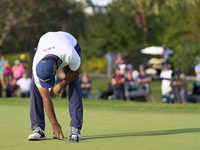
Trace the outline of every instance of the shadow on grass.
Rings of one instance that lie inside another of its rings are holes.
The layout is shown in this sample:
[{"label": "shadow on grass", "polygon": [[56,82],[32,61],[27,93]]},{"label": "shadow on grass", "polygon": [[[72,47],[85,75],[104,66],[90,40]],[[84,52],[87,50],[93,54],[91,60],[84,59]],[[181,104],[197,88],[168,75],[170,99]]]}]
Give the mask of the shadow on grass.
[{"label": "shadow on grass", "polygon": [[36,140],[38,139],[29,140],[27,141],[32,141],[33,142],[38,141],[36,142],[41,142],[49,140],[56,140],[58,139],[51,138],[47,138],[44,140],[38,140],[40,139]]},{"label": "shadow on grass", "polygon": [[185,129],[181,129],[165,130],[155,131],[139,132],[126,133],[110,134],[94,135],[88,136],[84,136],[82,140],[99,139],[103,138],[107,138],[124,137],[131,136],[135,137],[140,136],[156,136],[165,135],[182,134],[187,133],[200,132],[200,128],[189,128]]}]

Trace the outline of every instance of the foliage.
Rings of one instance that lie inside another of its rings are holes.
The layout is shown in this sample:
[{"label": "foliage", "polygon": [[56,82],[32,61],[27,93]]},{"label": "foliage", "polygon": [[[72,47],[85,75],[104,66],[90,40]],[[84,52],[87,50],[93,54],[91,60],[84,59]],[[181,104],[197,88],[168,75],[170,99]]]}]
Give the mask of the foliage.
[{"label": "foliage", "polygon": [[[15,53],[13,54],[9,53],[5,55],[5,58],[9,60],[10,65],[13,66],[15,61],[16,60],[20,60],[20,56],[22,53]],[[30,54],[28,52],[24,52],[23,54],[25,55],[26,59],[27,62],[30,58]]]},{"label": "foliage", "polygon": [[200,9],[200,5],[198,0],[195,1],[189,0],[183,2],[179,1],[175,1],[172,3],[168,2],[164,3],[167,5],[163,5],[162,4],[160,13],[163,21],[162,22],[159,26],[161,32],[159,32],[156,37],[161,39],[162,43],[164,43],[169,47],[174,50],[175,53],[173,57],[170,61],[173,65],[175,67],[179,67],[188,75],[193,75],[195,74],[193,69],[196,63],[196,59],[199,55],[200,57],[199,49],[200,51],[199,46],[200,30],[199,26],[200,24],[199,17]]},{"label": "foliage", "polygon": [[[126,50],[131,51],[135,50],[137,45],[141,45],[139,44],[143,42],[139,39],[137,39],[137,36],[139,36],[140,32],[137,27],[134,20],[133,15],[135,14],[134,9],[134,5],[129,3],[131,1],[127,0],[127,1],[123,3],[115,2],[113,2],[112,6],[111,4],[107,10],[107,13],[97,13],[90,17],[90,20],[88,20],[86,28],[87,28],[88,33],[87,35],[88,41],[85,41],[90,48],[91,45],[92,49],[89,50],[96,53],[95,57],[96,56],[103,56],[107,51],[112,50],[117,50],[121,52],[126,49]],[[88,57],[92,57],[92,56],[91,52],[88,56]],[[132,29],[135,28],[135,30]]]},{"label": "foliage", "polygon": [[189,43],[185,42],[180,44],[177,46],[176,52],[172,58],[171,62],[173,62],[174,66],[175,66],[179,67],[182,71],[183,72],[188,75],[194,75],[194,68],[196,64],[197,66],[197,59],[200,55],[200,47],[199,43]]},{"label": "foliage", "polygon": [[93,58],[85,61],[84,62],[81,67],[82,67],[82,72],[93,73],[98,74],[102,73],[106,73],[105,69],[107,62],[107,60],[103,58],[104,59],[100,58]]},{"label": "foliage", "polygon": [[[148,60],[149,56],[141,55],[140,50],[141,49],[148,46],[160,46],[163,44],[167,45],[169,48],[175,51],[174,59],[170,60],[174,67],[180,67],[176,60],[181,62],[179,49],[180,45],[184,43],[195,51],[199,51],[192,48],[197,47],[193,45],[197,42],[200,37],[199,22],[199,13],[200,8],[199,1],[188,0],[183,2],[177,0],[173,1],[169,0],[163,1],[165,0],[142,0],[138,1],[126,0],[117,0],[107,7],[107,13],[100,12],[95,14],[89,18],[86,24],[87,36],[87,40],[82,41],[87,52],[83,57],[87,57],[87,59],[94,57],[102,57],[107,51],[112,50],[116,50],[120,52],[127,50],[131,56],[133,65],[136,66]],[[185,64],[184,71],[189,75],[194,74],[188,66],[192,65],[191,64]],[[182,46],[182,49],[188,53],[191,51],[184,47],[186,46]],[[195,62],[196,59],[189,58]]]},{"label": "foliage", "polygon": [[[83,68],[86,61],[94,61],[96,64],[96,58],[103,58],[104,54],[111,50],[122,52],[127,50],[135,67],[142,63],[147,62],[150,56],[142,55],[140,52],[141,49],[149,46],[159,46],[164,44],[175,52],[175,53],[170,62],[174,67],[180,67],[189,75],[194,75],[194,73],[191,69],[195,63],[199,48],[198,44],[200,37],[200,0],[186,0],[182,1],[178,0],[114,0],[111,4],[104,8],[98,8],[93,5],[91,0],[85,1],[95,9],[94,15],[89,15],[85,14],[83,4],[74,0],[61,0],[57,1],[53,0],[28,0],[2,0],[0,3],[1,7],[0,12],[0,53],[19,52],[30,51],[30,62],[33,55],[33,49],[41,35],[48,31],[53,31],[62,30],[72,33],[78,40],[82,47]],[[93,68],[88,71],[104,73],[107,67],[103,68],[97,71]]]},{"label": "foliage", "polygon": [[139,66],[140,62],[139,59],[142,60],[142,56],[139,50],[146,46],[145,38],[144,40],[143,35],[143,31],[138,24],[135,17],[137,13],[135,7],[136,7],[134,2],[130,0],[124,1],[117,1],[108,6],[106,14],[102,12],[96,13],[90,17],[86,23],[86,30],[88,31],[86,35],[87,40],[81,41],[83,44],[86,52],[83,57],[90,59],[94,57],[103,57],[106,52],[111,51],[115,51],[122,52],[126,50],[130,55],[132,59],[132,63],[134,63],[134,66]]},{"label": "foliage", "polygon": [[[1,53],[4,52],[16,52],[16,49],[19,48],[22,49],[23,45],[22,44],[21,48],[19,47],[19,43],[23,44],[24,40],[27,38],[26,34],[23,34],[23,36],[19,36],[25,31],[21,32],[23,30],[16,30],[21,28],[25,25],[23,24],[25,20],[30,18],[31,16],[27,7],[25,6],[29,4],[26,1],[22,0],[18,0],[14,1],[10,0],[2,0],[0,3],[1,7],[0,12],[0,47]],[[15,31],[14,33],[12,32],[15,28]],[[10,47],[12,47],[11,51],[10,48]],[[16,43],[18,44],[13,44]]]},{"label": "foliage", "polygon": [[[69,0],[62,0],[58,1],[52,0],[28,0],[30,1],[24,0],[17,0],[15,1],[9,0],[7,1],[5,0],[0,2],[0,5],[5,9],[0,9],[1,18],[0,27],[1,39],[6,31],[7,35],[3,43],[0,47],[2,53],[15,52],[27,51],[31,48],[30,44],[32,39],[36,39],[35,43],[35,47],[38,40],[41,35],[49,31],[56,31],[60,30],[67,31],[73,34],[77,38],[84,36],[84,25],[85,15],[83,11],[83,7],[81,3],[79,3]],[[11,16],[10,18],[6,16]],[[32,33],[34,29],[34,34]],[[29,50],[32,51],[33,49]]]}]

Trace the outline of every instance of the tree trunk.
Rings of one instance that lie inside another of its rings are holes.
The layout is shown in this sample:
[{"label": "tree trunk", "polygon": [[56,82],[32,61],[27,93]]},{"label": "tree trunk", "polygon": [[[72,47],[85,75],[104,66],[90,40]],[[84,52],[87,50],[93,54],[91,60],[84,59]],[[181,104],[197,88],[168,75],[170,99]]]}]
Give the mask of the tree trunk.
[{"label": "tree trunk", "polygon": [[[31,27],[30,30],[30,51],[29,49],[30,53],[29,66],[28,76],[31,77],[32,77],[32,66],[33,58],[35,54],[36,50],[35,52],[35,49],[37,46],[38,37],[37,39],[38,31],[38,25],[36,24],[36,25]],[[31,23],[34,23],[32,24],[37,23],[38,19],[37,16],[38,14],[37,7],[36,10],[35,10],[31,19]]]},{"label": "tree trunk", "polygon": [[146,17],[142,4],[137,0],[135,0],[136,10],[138,15],[138,19],[135,21],[139,24],[137,25],[143,29],[143,37],[147,45],[148,45],[148,27]]}]

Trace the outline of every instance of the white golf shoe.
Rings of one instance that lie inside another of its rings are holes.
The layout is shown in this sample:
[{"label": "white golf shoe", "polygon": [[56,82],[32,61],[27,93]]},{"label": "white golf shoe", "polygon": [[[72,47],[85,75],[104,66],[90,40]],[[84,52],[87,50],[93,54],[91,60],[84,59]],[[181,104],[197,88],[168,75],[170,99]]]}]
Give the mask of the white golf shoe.
[{"label": "white golf shoe", "polygon": [[68,139],[70,142],[79,142],[80,139],[81,141],[81,135],[80,130],[76,129],[78,128],[71,127],[71,133]]},{"label": "white golf shoe", "polygon": [[45,131],[44,131],[38,126],[34,129],[33,134],[31,134],[29,135],[28,140],[45,140],[46,139],[45,135]]}]

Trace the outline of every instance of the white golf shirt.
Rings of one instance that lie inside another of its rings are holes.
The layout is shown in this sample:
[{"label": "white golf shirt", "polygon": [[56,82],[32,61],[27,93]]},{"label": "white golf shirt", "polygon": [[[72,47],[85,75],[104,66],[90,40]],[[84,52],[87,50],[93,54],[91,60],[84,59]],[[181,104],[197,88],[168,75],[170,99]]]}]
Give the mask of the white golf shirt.
[{"label": "white golf shirt", "polygon": [[62,68],[68,65],[69,65],[69,68],[73,71],[77,70],[80,66],[81,61],[79,56],[74,47],[77,45],[77,41],[71,34],[64,32],[60,31],[58,32],[49,32],[45,34],[40,38],[35,56],[34,55],[32,70],[33,70],[33,74],[36,86],[39,87],[41,87],[39,80],[39,79],[36,74],[36,67],[37,63],[47,55],[55,55],[60,58],[60,61],[62,62],[57,62],[60,64],[59,68]]},{"label": "white golf shirt", "polygon": [[172,70],[163,70],[162,72],[161,70],[160,78],[166,78],[168,79],[164,79],[162,80],[161,89],[162,91],[162,95],[165,95],[166,93],[171,91],[171,86],[172,72],[173,74]]}]

